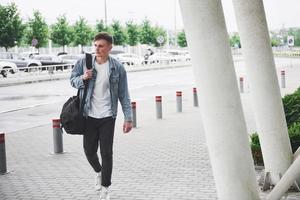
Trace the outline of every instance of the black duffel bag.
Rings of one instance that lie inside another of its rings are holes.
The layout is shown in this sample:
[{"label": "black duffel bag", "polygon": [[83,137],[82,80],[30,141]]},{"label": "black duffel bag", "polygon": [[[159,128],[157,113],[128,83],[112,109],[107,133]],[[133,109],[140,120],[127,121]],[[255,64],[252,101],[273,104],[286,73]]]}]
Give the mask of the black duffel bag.
[{"label": "black duffel bag", "polygon": [[[84,92],[83,97],[81,102],[79,96],[79,91],[78,89],[77,96],[70,97],[64,104],[61,112],[60,117],[61,124],[64,129],[66,133],[71,134],[83,135],[85,132],[85,125],[86,120],[84,116],[83,115],[83,109],[85,101],[88,85],[88,81],[86,81],[85,84]],[[92,63],[92,58],[91,54],[86,54],[86,65],[88,69],[91,69]]]},{"label": "black duffel bag", "polygon": [[67,101],[63,106],[60,116],[60,118],[61,124],[63,129],[64,127],[65,132],[69,134],[76,134],[83,135],[85,131],[85,118],[83,117],[83,113],[81,109],[80,108],[80,99],[78,95],[76,96],[70,97]]}]

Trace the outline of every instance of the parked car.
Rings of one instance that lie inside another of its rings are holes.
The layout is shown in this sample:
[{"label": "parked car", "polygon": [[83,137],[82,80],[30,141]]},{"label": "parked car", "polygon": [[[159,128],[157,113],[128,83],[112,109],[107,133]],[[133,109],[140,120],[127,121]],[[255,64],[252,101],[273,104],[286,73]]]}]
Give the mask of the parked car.
[{"label": "parked car", "polygon": [[59,57],[55,55],[47,54],[40,54],[38,55],[34,55],[33,58],[40,61],[44,67],[44,65],[55,65],[64,64],[63,60]]},{"label": "parked car", "polygon": [[128,53],[119,53],[121,54],[117,54],[116,58],[123,64],[130,65],[140,65],[144,64],[144,59],[140,56],[136,55],[138,54]]},{"label": "parked car", "polygon": [[8,73],[14,74],[14,73],[18,72],[18,69],[16,64],[11,62],[4,61],[0,61],[0,72],[3,77],[7,77]]},{"label": "parked car", "polygon": [[[69,63],[64,62],[61,58],[55,55],[47,54],[40,54],[38,55],[34,55],[33,58],[40,61],[42,64],[42,66],[53,65],[59,65],[56,68],[56,70],[60,70],[67,69],[68,67],[68,65],[64,65]],[[46,68],[46,67],[44,68],[43,66],[42,70],[45,70]]]},{"label": "parked car", "polygon": [[73,65],[78,61],[76,60],[78,60],[85,55],[83,54],[74,55],[70,54],[66,54],[64,55],[59,55],[60,59],[61,58],[64,63],[74,64]]},{"label": "parked car", "polygon": [[36,52],[26,51],[28,52],[24,52],[20,53],[21,57],[27,59],[31,59],[34,55],[38,55],[40,53]]},{"label": "parked car", "polygon": [[149,56],[147,60],[147,63],[151,64],[158,63],[163,63],[168,64],[172,62],[176,62],[176,58],[174,58],[174,56],[172,54],[164,52],[159,52],[155,53]]},{"label": "parked car", "polygon": [[56,54],[58,55],[57,56],[69,54],[66,52],[60,52]]},{"label": "parked car", "polygon": [[0,52],[0,61],[3,61],[12,62],[16,64],[18,68],[22,68],[20,70],[25,68],[27,67],[40,66],[42,65],[40,61],[34,59],[30,59],[22,57],[20,54],[11,52]]},{"label": "parked car", "polygon": [[175,50],[164,50],[163,52],[171,54],[176,60],[177,61],[189,61],[191,60],[189,52],[186,50],[177,50],[173,49]]}]

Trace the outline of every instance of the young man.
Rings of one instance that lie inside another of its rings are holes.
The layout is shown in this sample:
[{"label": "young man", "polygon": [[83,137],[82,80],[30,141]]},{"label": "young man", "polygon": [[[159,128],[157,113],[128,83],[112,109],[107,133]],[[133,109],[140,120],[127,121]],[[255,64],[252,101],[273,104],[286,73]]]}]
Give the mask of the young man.
[{"label": "young man", "polygon": [[[128,90],[127,77],[126,72],[123,65],[109,55],[109,53],[112,48],[113,38],[107,33],[101,32],[96,35],[94,39],[95,52],[95,56],[93,55],[92,69],[86,69],[85,58],[78,60],[72,71],[70,80],[72,86],[80,90],[80,97],[82,98],[85,85],[84,82],[88,81],[87,95],[83,109],[86,117],[86,131],[83,137],[83,144],[86,157],[88,161],[96,173],[96,189],[100,191],[100,199],[109,199],[108,188],[111,184],[113,144],[115,121],[117,115],[118,101],[120,101],[124,115],[123,133],[128,133],[132,128],[132,116],[131,103]],[[100,152],[102,160],[102,165],[100,164],[97,153],[98,147],[100,143]]]}]

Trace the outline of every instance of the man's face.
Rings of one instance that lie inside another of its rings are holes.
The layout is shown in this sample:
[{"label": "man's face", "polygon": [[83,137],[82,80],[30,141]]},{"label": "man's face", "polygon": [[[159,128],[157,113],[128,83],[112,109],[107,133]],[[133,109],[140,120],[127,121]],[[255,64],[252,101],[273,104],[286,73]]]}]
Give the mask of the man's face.
[{"label": "man's face", "polygon": [[107,57],[109,53],[112,48],[112,44],[111,44],[105,40],[101,39],[100,40],[96,40],[94,43],[95,51],[96,56],[99,57]]}]

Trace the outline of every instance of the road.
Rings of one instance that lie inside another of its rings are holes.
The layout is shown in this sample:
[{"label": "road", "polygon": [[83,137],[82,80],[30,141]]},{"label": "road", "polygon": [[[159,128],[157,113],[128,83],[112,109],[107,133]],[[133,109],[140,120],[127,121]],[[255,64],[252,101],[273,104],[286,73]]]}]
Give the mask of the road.
[{"label": "road", "polygon": [[[19,85],[0,88],[0,132],[11,133],[20,130],[51,123],[51,119],[58,117],[63,103],[71,96],[76,94],[76,90],[70,86],[69,80],[60,80],[58,81],[42,82],[38,83]],[[133,72],[128,73],[129,87],[132,101],[141,101],[150,99],[157,95],[162,95],[175,94],[176,90],[191,91],[195,84],[192,66],[183,68],[176,68],[160,70]],[[283,94],[292,91],[300,85],[300,79],[298,79],[300,72],[300,59],[284,58],[276,58],[277,73],[280,73],[280,70],[285,69],[288,77],[286,89],[282,90]],[[241,95],[246,120],[249,132],[255,131],[255,124],[251,108],[249,97],[250,91],[243,60],[239,59],[235,63],[237,78],[241,76],[245,77],[245,93]],[[201,90],[206,88],[197,88],[201,94]]]}]

